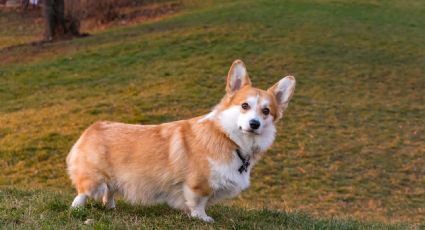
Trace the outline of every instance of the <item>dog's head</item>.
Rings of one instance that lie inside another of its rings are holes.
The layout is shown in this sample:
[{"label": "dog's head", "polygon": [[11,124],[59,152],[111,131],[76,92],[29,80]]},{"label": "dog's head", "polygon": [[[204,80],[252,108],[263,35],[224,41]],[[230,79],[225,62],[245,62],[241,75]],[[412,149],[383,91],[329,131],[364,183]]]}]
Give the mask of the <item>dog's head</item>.
[{"label": "dog's head", "polygon": [[263,90],[252,87],[245,65],[241,60],[235,60],[232,65],[227,76],[226,94],[216,109],[219,114],[220,120],[223,128],[232,133],[237,132],[248,135],[261,135],[265,132],[272,130],[274,131],[274,123],[281,118],[284,111],[285,111],[294,92],[295,86],[295,78],[292,76],[285,77],[279,81],[267,90]]}]

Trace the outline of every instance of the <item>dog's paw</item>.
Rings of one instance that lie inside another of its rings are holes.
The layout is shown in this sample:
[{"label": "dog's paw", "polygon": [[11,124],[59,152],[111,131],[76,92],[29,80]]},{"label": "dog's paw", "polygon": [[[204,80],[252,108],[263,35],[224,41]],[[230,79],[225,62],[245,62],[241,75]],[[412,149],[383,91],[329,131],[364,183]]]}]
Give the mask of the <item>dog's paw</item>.
[{"label": "dog's paw", "polygon": [[83,208],[85,205],[87,200],[87,196],[84,194],[80,194],[76,196],[73,201],[71,205],[71,208],[74,209]]},{"label": "dog's paw", "polygon": [[208,223],[213,223],[214,221],[215,220],[211,217],[209,216],[205,216],[200,219]]},{"label": "dog's paw", "polygon": [[194,218],[196,218],[208,223],[213,223],[214,221],[215,220],[211,217],[205,214],[204,215],[197,213],[193,213],[190,215]]},{"label": "dog's paw", "polygon": [[214,221],[215,220],[211,217],[206,215],[200,215],[198,216],[194,216],[194,217],[199,219],[205,222],[209,223],[213,223]]}]

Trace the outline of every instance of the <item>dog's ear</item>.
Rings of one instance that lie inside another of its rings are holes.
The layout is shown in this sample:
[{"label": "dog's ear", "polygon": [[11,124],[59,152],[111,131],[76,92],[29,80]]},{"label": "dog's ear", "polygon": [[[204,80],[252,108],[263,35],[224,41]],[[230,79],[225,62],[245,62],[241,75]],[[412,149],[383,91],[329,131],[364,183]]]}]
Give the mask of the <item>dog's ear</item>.
[{"label": "dog's ear", "polygon": [[226,92],[229,94],[232,94],[240,89],[246,85],[251,85],[251,82],[248,75],[246,68],[244,64],[241,60],[235,60],[229,70],[227,78]]},{"label": "dog's ear", "polygon": [[275,98],[278,106],[278,111],[276,120],[279,119],[284,111],[288,106],[289,102],[293,95],[295,88],[296,82],[294,77],[292,76],[286,76],[267,90],[270,94],[274,95]]}]

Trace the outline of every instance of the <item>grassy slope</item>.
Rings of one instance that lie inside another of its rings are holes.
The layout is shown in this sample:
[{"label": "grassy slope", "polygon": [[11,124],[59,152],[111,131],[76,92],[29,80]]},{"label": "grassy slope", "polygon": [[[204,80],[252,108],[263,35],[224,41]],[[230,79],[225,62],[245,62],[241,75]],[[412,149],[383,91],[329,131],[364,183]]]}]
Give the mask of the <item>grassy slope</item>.
[{"label": "grassy slope", "polygon": [[[34,47],[21,47],[0,53],[0,166],[3,170],[0,176],[0,185],[24,188],[36,187],[53,189],[60,188],[66,193],[58,199],[63,203],[70,200],[72,189],[66,176],[64,160],[67,152],[83,129],[96,120],[104,119],[136,123],[157,123],[190,117],[207,112],[222,96],[224,89],[224,77],[231,62],[238,57],[246,62],[254,84],[266,89],[287,73],[295,74],[298,82],[295,96],[284,120],[279,123],[279,136],[273,147],[253,172],[252,187],[240,197],[227,203],[246,208],[265,208],[290,211],[301,210],[320,216],[349,216],[365,220],[422,222],[425,215],[425,158],[425,129],[423,122],[425,107],[425,62],[423,37],[425,37],[425,4],[420,1],[355,2],[337,1],[230,1],[220,4],[190,7],[179,15],[160,22],[111,30],[88,38],[47,45],[41,49]],[[219,214],[223,208],[219,206],[212,209]],[[244,212],[236,208],[235,213]]]},{"label": "grassy slope", "polygon": [[0,9],[0,49],[11,46],[16,45],[32,42],[35,40],[40,40],[42,37],[43,30],[40,26],[43,21],[33,21],[33,19],[40,16],[40,12],[33,11],[27,12],[21,12],[17,13],[16,10],[4,9]]}]

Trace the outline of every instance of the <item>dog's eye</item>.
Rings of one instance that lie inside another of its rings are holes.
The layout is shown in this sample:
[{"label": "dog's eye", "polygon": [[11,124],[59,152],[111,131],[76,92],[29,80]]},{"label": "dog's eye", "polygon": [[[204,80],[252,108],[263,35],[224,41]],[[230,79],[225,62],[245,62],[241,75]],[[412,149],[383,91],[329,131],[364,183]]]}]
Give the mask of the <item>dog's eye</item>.
[{"label": "dog's eye", "polygon": [[243,103],[241,106],[244,110],[248,110],[250,107],[247,103]]},{"label": "dog's eye", "polygon": [[270,112],[270,110],[268,108],[264,108],[262,111],[264,115],[268,115]]}]

